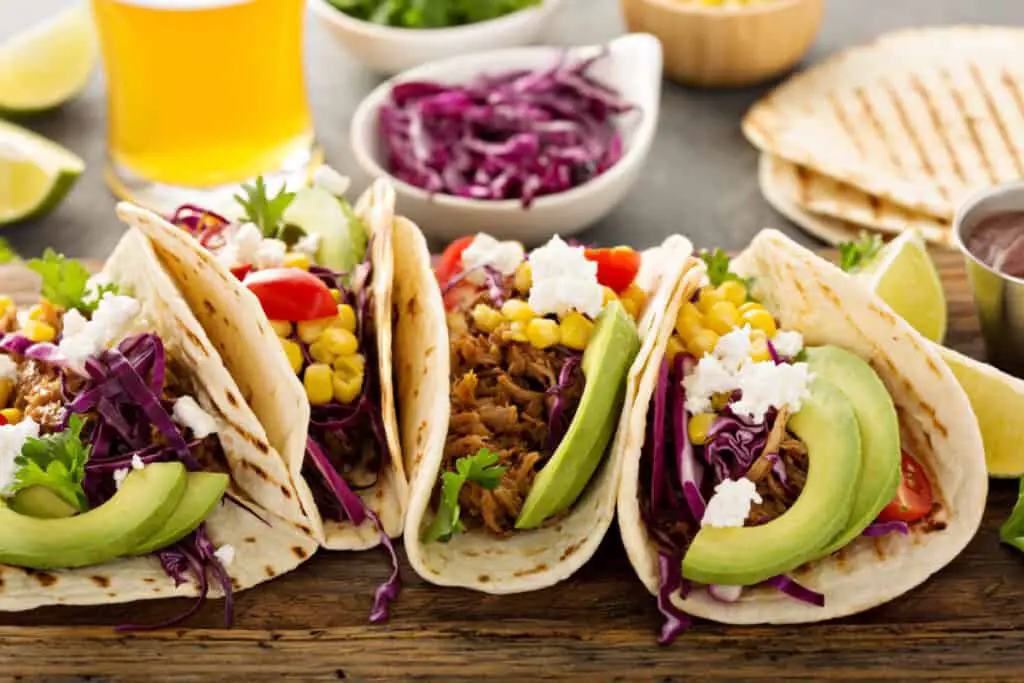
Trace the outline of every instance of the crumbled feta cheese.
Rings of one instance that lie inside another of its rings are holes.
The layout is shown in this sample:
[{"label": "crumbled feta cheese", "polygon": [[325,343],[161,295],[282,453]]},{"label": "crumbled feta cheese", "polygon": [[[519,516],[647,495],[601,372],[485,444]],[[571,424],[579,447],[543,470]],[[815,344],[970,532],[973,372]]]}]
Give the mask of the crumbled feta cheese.
[{"label": "crumbled feta cheese", "polygon": [[140,312],[140,303],[133,298],[108,292],[100,301],[90,320],[86,320],[77,310],[68,311],[63,320],[63,334],[58,347],[74,368],[79,369],[83,366],[86,358],[103,350],[107,344],[117,339],[132,322]]},{"label": "crumbled feta cheese", "polygon": [[283,266],[287,250],[287,245],[283,241],[276,239],[264,239],[257,250],[255,262],[258,268],[263,269]]},{"label": "crumbled feta cheese", "polygon": [[769,409],[786,407],[792,413],[799,411],[803,399],[809,396],[809,386],[813,376],[807,363],[777,364],[771,361],[746,364],[737,376],[737,387],[742,393],[742,397],[731,404],[731,409],[736,415],[748,418],[756,424],[762,423]]},{"label": "crumbled feta cheese", "polygon": [[117,490],[120,490],[124,483],[127,477],[131,470],[128,468],[122,468],[120,469],[116,469],[113,473],[113,477],[115,484]]},{"label": "crumbled feta cheese", "polygon": [[749,361],[753,348],[751,340],[751,326],[748,324],[741,328],[737,328],[719,338],[714,350],[714,354],[728,371],[737,372],[743,364]]},{"label": "crumbled feta cheese", "polygon": [[32,419],[27,417],[17,423],[0,426],[0,495],[6,495],[15,480],[15,475],[20,468],[14,460],[19,456],[26,441],[30,438],[37,438],[39,434],[39,425]]},{"label": "crumbled feta cheese", "polygon": [[329,193],[338,197],[342,197],[347,191],[351,183],[351,179],[343,175],[333,168],[327,165],[322,165],[315,169],[313,176],[313,182],[314,186]]},{"label": "crumbled feta cheese", "polygon": [[789,359],[796,357],[803,350],[803,338],[800,332],[794,331],[779,331],[771,339],[772,344],[779,356]]},{"label": "crumbled feta cheese", "polygon": [[556,235],[546,245],[531,252],[529,262],[531,266],[532,284],[528,302],[532,310],[541,316],[551,313],[562,314],[574,309],[592,318],[596,318],[604,306],[604,291],[597,279],[597,263],[585,258],[583,247],[571,247]]},{"label": "crumbled feta cheese", "polygon": [[525,258],[525,252],[521,243],[514,241],[499,241],[485,233],[478,233],[468,247],[463,251],[462,256],[463,269],[467,272],[466,279],[475,284],[482,284],[485,280],[483,266],[490,266],[506,276],[512,275]]},{"label": "crumbled feta cheese", "polygon": [[131,459],[131,468],[134,470],[142,470],[145,466],[144,462],[139,455],[133,455]]},{"label": "crumbled feta cheese", "polygon": [[311,257],[315,257],[319,249],[321,241],[320,235],[316,234],[308,234],[299,239],[292,248],[295,252],[303,253]]},{"label": "crumbled feta cheese", "polygon": [[701,526],[721,528],[730,527],[742,527],[750,513],[751,503],[762,503],[762,498],[757,492],[755,483],[744,476],[737,480],[725,479],[715,487],[715,494],[709,499],[701,522]]},{"label": "crumbled feta cheese", "polygon": [[208,413],[190,396],[182,396],[176,400],[173,407],[172,416],[175,421],[182,426],[191,430],[194,437],[200,439],[219,431],[216,419]]},{"label": "crumbled feta cheese", "polygon": [[214,555],[221,564],[222,566],[226,567],[232,564],[235,556],[235,550],[233,546],[229,544],[226,544],[219,547],[214,553]]},{"label": "crumbled feta cheese", "polygon": [[14,380],[17,376],[17,364],[7,355],[0,355],[0,379],[5,379]]},{"label": "crumbled feta cheese", "polygon": [[715,355],[706,355],[698,361],[694,370],[684,378],[682,383],[686,396],[685,408],[692,414],[696,414],[711,411],[711,399],[714,394],[734,391],[737,383],[734,374],[729,371]]},{"label": "crumbled feta cheese", "polygon": [[263,235],[259,227],[249,221],[241,224],[228,239],[228,247],[233,247],[235,257],[230,265],[243,265],[254,264],[263,241]]}]

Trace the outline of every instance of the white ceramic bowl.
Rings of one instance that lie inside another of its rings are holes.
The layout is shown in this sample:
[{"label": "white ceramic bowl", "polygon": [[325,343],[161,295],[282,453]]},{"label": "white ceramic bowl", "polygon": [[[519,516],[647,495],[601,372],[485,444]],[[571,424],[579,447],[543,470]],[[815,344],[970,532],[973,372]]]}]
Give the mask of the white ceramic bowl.
[{"label": "white ceramic bowl", "polygon": [[[604,173],[586,183],[562,193],[539,197],[526,209],[519,200],[478,200],[428,192],[392,177],[383,165],[377,115],[395,83],[416,80],[431,80],[448,83],[463,83],[482,73],[491,73],[520,68],[546,68],[555,62],[563,48],[543,46],[488,51],[435,62],[407,71],[380,85],[363,100],[352,119],[350,133],[352,150],[361,168],[373,178],[388,177],[397,189],[399,212],[417,223],[427,236],[447,240],[482,230],[502,239],[516,239],[528,244],[537,244],[554,234],[567,235],[579,232],[608,214],[635,184],[656,132],[661,88],[662,53],[659,41],[649,34],[632,34],[613,40],[607,46],[611,55],[594,65],[589,74],[619,91],[621,96],[638,107],[619,119],[624,151],[620,160]],[[581,59],[598,53],[602,46],[569,47],[570,59]]]},{"label": "white ceramic bowl", "polygon": [[515,12],[496,19],[458,27],[434,29],[411,29],[383,26],[350,17],[325,0],[308,0],[315,16],[346,49],[373,71],[386,75],[390,75],[432,61],[482,50],[518,46],[537,42],[550,16],[563,0],[545,0],[539,6]]}]

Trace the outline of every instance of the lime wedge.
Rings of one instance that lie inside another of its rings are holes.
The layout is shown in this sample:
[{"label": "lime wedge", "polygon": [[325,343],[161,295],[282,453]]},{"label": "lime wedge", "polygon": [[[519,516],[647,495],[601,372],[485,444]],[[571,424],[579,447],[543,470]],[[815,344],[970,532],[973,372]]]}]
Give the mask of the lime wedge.
[{"label": "lime wedge", "polygon": [[884,246],[872,260],[854,276],[874,292],[923,336],[932,341],[941,343],[945,336],[947,324],[947,305],[940,277],[928,253],[924,240],[916,231],[908,230]]},{"label": "lime wedge", "polygon": [[84,169],[84,162],[70,151],[25,129],[0,120],[0,225],[21,221],[44,214],[55,207],[68,192]]},{"label": "lime wedge", "polygon": [[96,65],[98,52],[89,4],[80,2],[51,18],[16,35],[0,46],[0,114],[24,115],[44,111],[58,106],[79,93],[86,85]]}]

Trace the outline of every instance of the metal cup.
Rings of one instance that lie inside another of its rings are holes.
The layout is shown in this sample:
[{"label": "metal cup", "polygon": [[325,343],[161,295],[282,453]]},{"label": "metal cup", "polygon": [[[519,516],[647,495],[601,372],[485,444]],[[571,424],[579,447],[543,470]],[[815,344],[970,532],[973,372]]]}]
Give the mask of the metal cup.
[{"label": "metal cup", "polygon": [[1020,181],[984,189],[974,194],[963,204],[954,217],[953,228],[954,239],[964,255],[967,272],[980,321],[989,363],[1018,377],[1024,377],[1024,280],[1001,273],[984,263],[968,250],[966,245],[974,229],[987,217],[1008,212],[1024,212],[1024,182]]}]

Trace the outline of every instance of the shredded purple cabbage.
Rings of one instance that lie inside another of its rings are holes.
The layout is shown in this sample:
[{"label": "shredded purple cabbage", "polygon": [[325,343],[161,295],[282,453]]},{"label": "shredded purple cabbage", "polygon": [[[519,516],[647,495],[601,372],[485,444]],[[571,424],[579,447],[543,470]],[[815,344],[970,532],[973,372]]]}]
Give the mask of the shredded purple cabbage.
[{"label": "shredded purple cabbage", "polygon": [[62,367],[67,367],[68,360],[55,344],[44,342],[35,342],[19,334],[10,333],[0,336],[0,351],[17,354],[30,359]]},{"label": "shredded purple cabbage", "polygon": [[555,397],[549,408],[547,449],[553,452],[561,441],[568,427],[571,423],[572,415],[566,415],[567,402],[566,393],[577,381],[577,372],[582,361],[582,353],[571,353],[566,358],[560,370],[557,384],[547,391]]},{"label": "shredded purple cabbage", "polygon": [[[696,458],[693,446],[689,439],[687,424],[687,412],[685,406],[685,391],[682,385],[682,380],[695,366],[696,360],[691,354],[679,353],[674,360],[674,380],[671,384],[671,390],[673,397],[672,418],[677,468],[681,487],[692,518],[698,522],[703,518],[706,504],[701,491],[704,475],[703,465]],[[667,368],[667,361],[663,361],[663,365]]]},{"label": "shredded purple cabbage", "polygon": [[770,414],[761,424],[755,424],[730,413],[720,414],[708,431],[707,438],[703,451],[704,461],[714,469],[716,485],[725,479],[737,479],[745,475],[765,447],[773,418]]},{"label": "shredded purple cabbage", "polygon": [[778,479],[782,487],[787,491],[792,491],[789,485],[788,474],[785,463],[779,453],[769,453],[764,456],[772,466],[772,471]]},{"label": "shredded purple cabbage", "polygon": [[862,533],[863,536],[872,537],[877,537],[895,533],[906,535],[910,533],[909,526],[906,522],[899,520],[892,520],[890,521],[876,521],[867,526]]},{"label": "shredded purple cabbage", "polygon": [[682,577],[681,566],[682,556],[659,553],[659,585],[657,597],[658,610],[664,617],[658,640],[658,645],[667,645],[672,643],[674,639],[692,624],[692,619],[672,603],[671,597],[677,590],[684,599],[688,591],[688,587]]},{"label": "shredded purple cabbage", "polygon": [[390,537],[384,532],[382,524],[376,514],[367,508],[366,513],[374,523],[379,532],[382,544],[389,554],[392,566],[392,572],[389,578],[375,590],[373,606],[371,610],[369,620],[373,623],[388,621],[390,614],[390,603],[398,598],[401,588],[401,581],[398,554]]},{"label": "shredded purple cabbage", "polygon": [[802,585],[792,578],[785,575],[779,575],[766,580],[765,584],[771,586],[793,598],[809,604],[821,607],[825,606],[825,596]]},{"label": "shredded purple cabbage", "polygon": [[774,345],[770,339],[766,339],[766,345],[772,361],[777,365],[783,364],[785,362],[778,353]]},{"label": "shredded purple cabbage", "polygon": [[528,71],[522,70],[482,76],[464,86],[426,82],[408,82],[393,86],[390,99],[379,111],[379,129],[388,170],[399,179],[431,192],[485,200],[518,199],[528,208],[536,196],[555,194],[586,183],[618,162],[623,152],[623,139],[612,118],[636,109],[616,93],[587,74],[594,63],[607,55],[607,51],[596,58],[568,64],[564,53],[550,69]]}]

